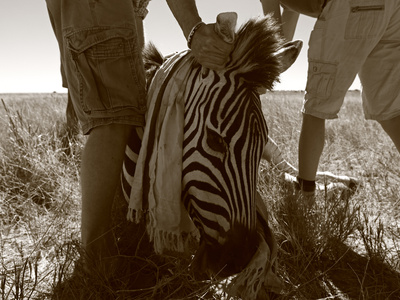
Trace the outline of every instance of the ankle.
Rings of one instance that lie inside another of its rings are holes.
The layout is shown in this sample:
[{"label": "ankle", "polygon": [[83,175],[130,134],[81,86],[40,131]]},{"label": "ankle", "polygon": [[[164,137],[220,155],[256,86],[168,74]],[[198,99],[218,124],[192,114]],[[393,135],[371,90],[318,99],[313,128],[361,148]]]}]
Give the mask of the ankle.
[{"label": "ankle", "polygon": [[307,195],[306,196],[310,195],[310,196],[315,194],[316,185],[315,180],[311,180],[313,181],[303,179],[298,176],[296,178],[297,180],[296,185],[297,189],[301,191],[303,195]]}]

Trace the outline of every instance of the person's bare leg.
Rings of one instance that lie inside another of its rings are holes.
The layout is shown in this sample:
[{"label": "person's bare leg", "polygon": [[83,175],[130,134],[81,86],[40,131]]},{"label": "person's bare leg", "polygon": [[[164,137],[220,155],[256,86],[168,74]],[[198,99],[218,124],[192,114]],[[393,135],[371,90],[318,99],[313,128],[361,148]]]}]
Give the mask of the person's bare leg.
[{"label": "person's bare leg", "polygon": [[319,160],[323,150],[324,145],[325,133],[325,120],[307,114],[303,114],[303,120],[299,142],[299,178],[309,181],[315,181],[316,174],[318,169]]},{"label": "person's bare leg", "polygon": [[81,229],[81,235],[83,247],[87,255],[96,259],[113,255],[115,245],[113,239],[110,226],[111,220],[111,210],[117,186],[119,182],[127,139],[132,128],[130,125],[111,124],[94,128],[91,132],[89,136],[83,152],[81,172],[82,206]]},{"label": "person's bare leg", "polygon": [[396,117],[388,120],[383,121],[379,121],[382,127],[392,140],[398,151],[400,154],[400,115]]}]

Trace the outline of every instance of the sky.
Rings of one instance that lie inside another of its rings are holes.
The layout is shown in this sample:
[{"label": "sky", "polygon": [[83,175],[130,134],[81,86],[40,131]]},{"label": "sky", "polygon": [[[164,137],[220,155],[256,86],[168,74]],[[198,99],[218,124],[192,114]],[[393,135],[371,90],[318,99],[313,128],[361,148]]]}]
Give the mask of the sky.
[{"label": "sky", "polygon": [[[49,21],[45,0],[0,0],[0,93],[44,93],[59,92],[64,93],[68,91],[61,86],[59,49]],[[186,49],[186,41],[181,30],[167,5],[165,0],[151,0],[149,6],[149,13],[144,22],[146,41],[152,41],[164,55]],[[275,86],[275,90],[304,90],[306,84],[308,39],[315,20],[305,16],[301,16],[293,39],[299,39],[303,41],[303,48],[297,60],[290,69],[281,75],[281,82]],[[259,0],[196,0],[199,13],[205,23],[214,23],[218,12],[235,11],[238,15],[238,26],[250,18],[262,14],[261,4]],[[357,78],[350,89],[361,89]]]}]

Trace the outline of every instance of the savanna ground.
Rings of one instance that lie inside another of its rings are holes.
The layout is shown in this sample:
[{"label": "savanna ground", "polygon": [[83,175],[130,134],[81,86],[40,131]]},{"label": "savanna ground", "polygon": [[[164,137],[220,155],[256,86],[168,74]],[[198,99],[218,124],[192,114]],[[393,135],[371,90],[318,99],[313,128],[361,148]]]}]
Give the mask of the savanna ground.
[{"label": "savanna ground", "polygon": [[[0,299],[227,299],[223,284],[197,281],[187,269],[188,257],[156,256],[146,247],[131,249],[129,243],[133,235],[143,238],[133,232],[138,228],[125,222],[123,209],[115,214],[116,231],[122,237],[119,242],[120,254],[115,277],[101,271],[89,276],[75,270],[75,263],[80,256],[79,237],[80,203],[79,176],[80,154],[86,138],[80,135],[74,137],[68,133],[65,121],[66,94],[3,94],[0,111]],[[277,299],[400,299],[400,157],[393,145],[377,123],[364,121],[358,92],[349,92],[339,119],[327,123],[327,138],[319,170],[358,177],[362,185],[354,192],[344,191],[328,197],[323,191],[317,195],[316,203],[310,207],[296,197],[291,186],[280,184],[279,174],[263,161],[260,168],[259,190],[270,211],[270,225],[273,229],[279,246],[279,275],[285,283],[285,290]],[[301,120],[300,110],[303,92],[272,92],[263,97],[263,107],[271,135],[284,153],[285,158],[295,166],[297,162],[297,145]],[[123,207],[123,202],[117,194],[116,207]]]}]

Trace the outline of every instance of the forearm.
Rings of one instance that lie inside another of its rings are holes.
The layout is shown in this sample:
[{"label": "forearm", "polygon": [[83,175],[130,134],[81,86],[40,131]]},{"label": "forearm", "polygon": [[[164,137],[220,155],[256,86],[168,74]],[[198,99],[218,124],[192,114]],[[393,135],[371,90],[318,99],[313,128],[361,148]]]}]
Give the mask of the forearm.
[{"label": "forearm", "polygon": [[283,23],[281,22],[281,18],[280,5],[279,0],[260,0],[262,5],[263,11],[265,15],[271,13],[276,19],[279,23],[279,24]]},{"label": "forearm", "polygon": [[[214,70],[219,70],[223,69],[229,59],[229,54],[231,53],[233,45],[225,42],[215,31],[215,23],[210,24],[206,24],[199,27],[192,33],[190,46],[188,45],[194,58],[204,67]],[[194,27],[202,21],[196,6],[195,0],[167,0],[170,9],[181,28],[187,40]]]},{"label": "forearm", "polygon": [[270,13],[274,16],[278,23],[281,29],[281,32],[285,38],[289,41],[293,39],[294,34],[297,23],[299,17],[299,13],[292,10],[285,6],[282,6],[283,10],[281,13],[281,6],[279,0],[260,0],[262,4],[263,11],[265,15]]},{"label": "forearm", "polygon": [[189,34],[192,29],[197,23],[201,21],[201,17],[199,15],[196,5],[195,0],[167,0],[167,3],[170,9],[182,30],[184,34],[185,38],[187,38]]},{"label": "forearm", "polygon": [[281,172],[291,174],[295,174],[297,173],[297,169],[290,164],[284,159],[280,150],[276,143],[269,137],[268,141],[265,147],[262,155],[262,159],[264,159],[268,161],[272,166],[278,168]]},{"label": "forearm", "polygon": [[300,14],[292,10],[285,8],[284,9],[281,18],[282,22],[283,32],[285,38],[290,41],[293,40],[294,35],[298,20]]}]

